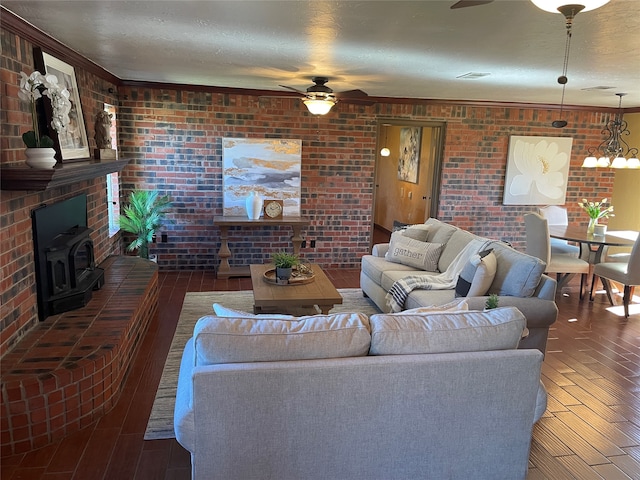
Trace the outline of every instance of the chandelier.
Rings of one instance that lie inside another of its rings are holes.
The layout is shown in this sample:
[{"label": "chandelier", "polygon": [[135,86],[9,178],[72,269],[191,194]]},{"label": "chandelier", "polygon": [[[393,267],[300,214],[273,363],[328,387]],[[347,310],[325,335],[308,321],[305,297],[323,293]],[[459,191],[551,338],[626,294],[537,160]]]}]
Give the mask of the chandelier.
[{"label": "chandelier", "polygon": [[613,118],[609,120],[602,132],[604,134],[609,136],[596,148],[591,147],[588,151],[588,155],[584,160],[582,167],[587,168],[602,167],[640,169],[640,161],[638,158],[638,149],[630,146],[625,142],[624,137],[630,135],[628,128],[627,123],[623,118],[623,114],[621,104],[622,98],[626,93],[617,93],[619,100],[618,112]]}]

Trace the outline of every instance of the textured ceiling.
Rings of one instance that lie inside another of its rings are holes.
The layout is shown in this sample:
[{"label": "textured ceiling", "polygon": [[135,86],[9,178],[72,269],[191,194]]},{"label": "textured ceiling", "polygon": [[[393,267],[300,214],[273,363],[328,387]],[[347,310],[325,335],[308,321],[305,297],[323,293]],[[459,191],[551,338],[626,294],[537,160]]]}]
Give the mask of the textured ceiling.
[{"label": "textured ceiling", "polygon": [[[498,0],[486,5],[450,10],[455,0],[405,1],[240,1],[113,1],[3,0],[3,6],[122,79],[268,90],[277,90],[282,83],[302,90],[311,85],[311,76],[327,76],[334,91],[362,89],[372,96],[476,100],[559,104],[563,88],[555,80],[562,72],[566,34],[564,16],[541,11],[528,0]],[[617,107],[616,93],[625,92],[623,107],[640,107],[640,0],[613,0],[598,10],[578,14],[574,22],[565,104]],[[476,79],[456,78],[469,73],[490,74]]]}]

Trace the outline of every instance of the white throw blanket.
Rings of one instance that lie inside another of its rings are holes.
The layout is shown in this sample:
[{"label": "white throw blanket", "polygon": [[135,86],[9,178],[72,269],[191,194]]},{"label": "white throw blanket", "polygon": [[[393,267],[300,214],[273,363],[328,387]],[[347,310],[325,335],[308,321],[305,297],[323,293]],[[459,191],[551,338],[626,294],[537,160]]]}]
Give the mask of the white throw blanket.
[{"label": "white throw blanket", "polygon": [[413,275],[402,278],[394,283],[386,296],[387,303],[390,307],[392,312],[399,312],[403,310],[406,299],[413,289],[438,290],[447,290],[455,288],[460,273],[471,257],[481,251],[488,242],[485,240],[474,239],[461,250],[445,271],[439,274],[431,275]]}]

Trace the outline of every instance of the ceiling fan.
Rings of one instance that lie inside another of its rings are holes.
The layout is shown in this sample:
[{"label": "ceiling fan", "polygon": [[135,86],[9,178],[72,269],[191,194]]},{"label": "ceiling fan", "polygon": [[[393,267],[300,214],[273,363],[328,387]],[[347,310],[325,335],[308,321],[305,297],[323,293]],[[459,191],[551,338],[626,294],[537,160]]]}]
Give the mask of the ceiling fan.
[{"label": "ceiling fan", "polygon": [[369,98],[367,93],[359,89],[340,92],[335,92],[325,84],[329,81],[328,77],[311,77],[314,84],[303,91],[296,88],[284,85],[279,86],[303,95],[303,101],[312,114],[321,115],[328,113],[333,106],[340,101],[340,102],[364,105],[371,105],[376,102]]},{"label": "ceiling fan", "polygon": [[460,0],[450,7],[450,9],[456,9],[474,6],[484,5],[485,4],[491,3],[494,1],[492,0]]}]

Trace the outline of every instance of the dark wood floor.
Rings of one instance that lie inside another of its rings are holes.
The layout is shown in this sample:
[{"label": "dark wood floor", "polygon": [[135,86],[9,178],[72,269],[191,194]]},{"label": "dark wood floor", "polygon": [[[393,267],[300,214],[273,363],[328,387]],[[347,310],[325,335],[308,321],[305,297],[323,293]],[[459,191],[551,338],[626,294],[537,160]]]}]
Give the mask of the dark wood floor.
[{"label": "dark wood floor", "polygon": [[[635,313],[625,321],[620,306],[610,310],[605,295],[599,294],[594,302],[577,300],[577,284],[568,296],[559,295],[557,299],[561,315],[551,332],[543,368],[543,381],[549,392],[548,410],[534,430],[528,479],[640,479],[640,312],[639,305],[633,305]],[[216,280],[213,274],[198,272],[162,272],[159,316],[151,325],[128,375],[123,393],[115,408],[95,424],[47,447],[30,453],[2,459],[1,480],[30,479],[188,479],[190,475],[189,456],[175,440],[143,441],[143,435],[184,296],[187,291],[251,290],[250,278]],[[338,289],[359,287],[359,270],[328,270],[328,275]]]}]

